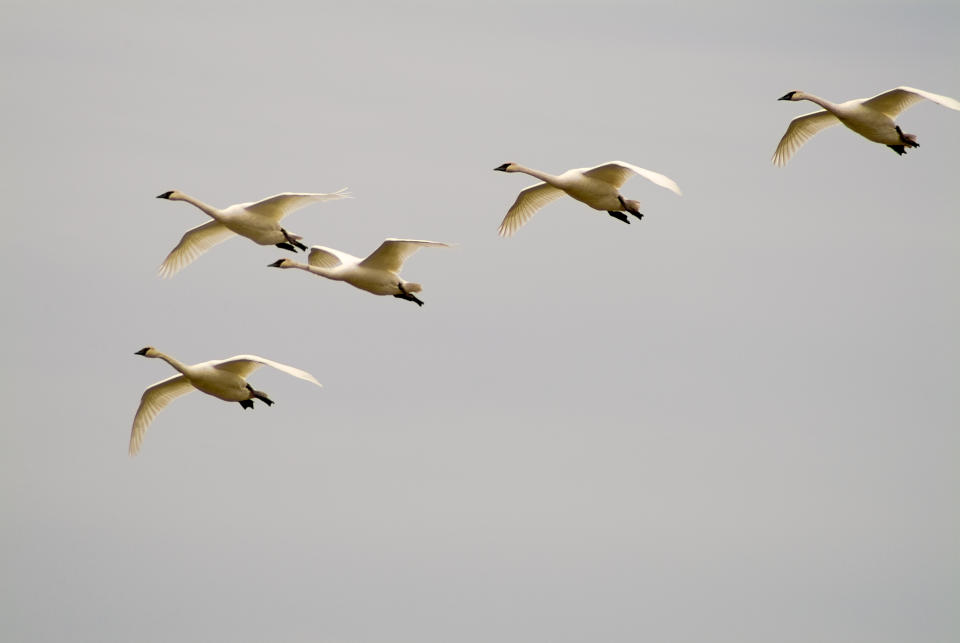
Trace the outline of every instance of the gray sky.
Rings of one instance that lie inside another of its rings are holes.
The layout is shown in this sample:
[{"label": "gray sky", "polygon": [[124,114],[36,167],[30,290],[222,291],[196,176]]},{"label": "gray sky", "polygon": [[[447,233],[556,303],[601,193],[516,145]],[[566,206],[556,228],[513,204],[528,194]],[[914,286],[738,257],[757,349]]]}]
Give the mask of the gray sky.
[{"label": "gray sky", "polygon": [[[0,57],[5,89],[2,163],[7,231],[0,241],[5,299],[4,426],[0,432],[0,639],[14,641],[429,643],[633,641],[761,643],[956,641],[960,584],[958,497],[960,194],[960,114],[932,104],[917,105],[897,119],[923,146],[902,158],[839,127],[819,134],[781,170],[769,160],[789,120],[813,106],[775,101],[796,88],[840,101],[906,84],[960,98],[960,8],[954,3],[652,3],[512,2],[383,4],[275,3],[237,8],[228,3],[31,2],[6,2],[0,12]],[[195,208],[153,198],[175,188],[220,207],[285,191],[329,192],[348,185],[356,198],[311,206],[285,221],[305,241],[364,255],[389,236],[457,242],[453,249],[424,249],[407,263],[403,276],[424,284],[424,308],[297,272],[266,269],[285,252],[235,238],[167,281],[155,270],[183,232],[205,220]],[[666,174],[685,189],[682,199],[635,177],[623,189],[648,215],[630,228],[571,200],[555,201],[509,240],[496,237],[497,224],[529,177],[490,171],[508,160],[555,173],[617,158]],[[147,344],[192,363],[250,352],[310,370],[324,389],[264,368],[250,379],[277,402],[250,412],[196,393],[176,401],[154,421],[138,458],[126,457],[130,425],[142,389],[172,373],[164,363],[132,355]]]}]

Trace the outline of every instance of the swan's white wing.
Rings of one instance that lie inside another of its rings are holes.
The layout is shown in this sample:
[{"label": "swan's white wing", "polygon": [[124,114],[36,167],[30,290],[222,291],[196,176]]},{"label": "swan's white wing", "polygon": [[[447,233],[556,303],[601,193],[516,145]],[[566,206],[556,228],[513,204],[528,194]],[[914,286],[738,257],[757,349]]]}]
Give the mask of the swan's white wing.
[{"label": "swan's white wing", "polygon": [[825,110],[820,110],[799,116],[791,121],[776,150],[772,160],[775,165],[782,167],[805,142],[822,130],[840,123],[839,119],[831,113]]},{"label": "swan's white wing", "polygon": [[359,258],[344,252],[331,248],[320,246],[312,246],[308,258],[309,265],[324,268],[335,268],[342,264],[352,264],[360,262]]},{"label": "swan's white wing", "polygon": [[863,104],[878,110],[890,117],[894,118],[907,108],[925,99],[949,108],[960,111],[960,102],[949,97],[906,86],[901,86],[864,100]]},{"label": "swan's white wing", "polygon": [[167,278],[171,277],[188,265],[205,252],[230,237],[234,233],[217,221],[211,221],[186,231],[178,244],[168,255],[159,268],[160,277]]},{"label": "swan's white wing", "polygon": [[612,161],[601,165],[581,170],[583,174],[599,179],[612,185],[618,189],[634,174],[641,176],[659,186],[670,190],[678,195],[683,195],[677,183],[665,175],[655,172],[621,161]]},{"label": "swan's white wing", "polygon": [[529,221],[538,210],[564,195],[565,192],[546,183],[542,182],[523,189],[505,216],[499,227],[499,235],[505,237],[511,236],[522,226]]},{"label": "swan's white wing", "polygon": [[146,389],[143,394],[132,425],[128,454],[134,457],[139,451],[147,428],[159,412],[175,399],[195,389],[182,374],[178,374],[156,383]]},{"label": "swan's white wing", "polygon": [[375,269],[384,270],[396,273],[401,269],[404,261],[422,247],[450,247],[447,243],[419,240],[395,239],[391,238],[385,240],[378,248],[362,261],[359,265]]},{"label": "swan's white wing", "polygon": [[247,377],[262,365],[266,365],[288,374],[313,383],[319,386],[323,386],[309,373],[297,368],[254,355],[238,355],[213,364],[215,368],[233,373],[243,378]]},{"label": "swan's white wing", "polygon": [[293,212],[313,203],[350,197],[346,187],[333,193],[284,193],[275,195],[254,203],[244,205],[246,210],[255,214],[269,218],[279,222],[287,215]]}]

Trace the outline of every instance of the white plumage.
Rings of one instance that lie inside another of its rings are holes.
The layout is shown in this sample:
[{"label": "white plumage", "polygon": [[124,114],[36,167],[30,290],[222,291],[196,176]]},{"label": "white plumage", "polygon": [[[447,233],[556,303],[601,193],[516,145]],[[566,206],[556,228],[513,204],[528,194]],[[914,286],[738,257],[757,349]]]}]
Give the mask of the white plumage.
[{"label": "white plumage", "polygon": [[450,247],[445,243],[432,241],[389,238],[383,241],[379,247],[368,256],[362,259],[338,250],[322,246],[311,246],[307,265],[288,259],[280,259],[269,266],[287,269],[297,268],[330,279],[346,282],[358,288],[377,295],[389,295],[413,301],[422,307],[423,302],[412,294],[423,290],[420,284],[406,281],[398,275],[405,261],[421,247]]},{"label": "white plumage", "polygon": [[925,99],[954,110],[960,110],[960,102],[949,97],[906,86],[901,86],[869,98],[855,99],[836,104],[811,94],[800,91],[790,91],[779,99],[793,101],[808,100],[819,105],[824,109],[799,116],[791,121],[773,156],[773,164],[783,166],[802,145],[816,134],[824,129],[841,123],[869,140],[889,146],[901,156],[909,148],[919,146],[915,135],[904,133],[894,120],[905,109]]},{"label": "white plumage", "polygon": [[178,244],[169,254],[159,268],[161,277],[171,277],[206,251],[235,234],[246,237],[261,245],[274,245],[294,252],[298,247],[305,250],[306,246],[299,242],[302,237],[290,233],[280,226],[281,220],[287,215],[313,203],[350,197],[345,188],[333,193],[281,193],[256,202],[236,204],[223,209],[216,208],[178,191],[169,191],[156,197],[171,200],[188,202],[214,219],[185,232]]},{"label": "white plumage", "polygon": [[255,390],[246,381],[247,377],[261,366],[266,365],[317,385],[322,386],[309,372],[255,355],[239,355],[223,360],[214,360],[192,365],[186,365],[152,347],[146,347],[135,353],[146,357],[163,359],[180,373],[152,385],[144,391],[132,425],[129,447],[129,455],[136,455],[139,451],[147,428],[160,411],[177,398],[194,390],[198,390],[225,401],[238,402],[245,408],[253,408],[253,399],[258,399],[269,405],[273,404],[265,392]]},{"label": "white plumage", "polygon": [[679,195],[683,194],[675,181],[662,174],[620,161],[612,161],[590,168],[571,169],[557,176],[512,163],[505,163],[495,169],[496,171],[525,173],[540,179],[542,183],[535,184],[522,190],[504,218],[499,228],[499,236],[511,236],[540,209],[565,194],[597,210],[604,211],[627,224],[629,220],[623,212],[628,212],[642,219],[638,201],[623,199],[618,190],[632,175],[638,175]]}]

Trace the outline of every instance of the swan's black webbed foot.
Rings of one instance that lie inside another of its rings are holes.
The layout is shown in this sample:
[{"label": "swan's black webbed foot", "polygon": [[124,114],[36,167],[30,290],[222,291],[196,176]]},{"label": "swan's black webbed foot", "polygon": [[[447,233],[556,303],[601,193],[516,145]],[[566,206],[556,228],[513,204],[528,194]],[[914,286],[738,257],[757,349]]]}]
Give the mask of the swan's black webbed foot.
[{"label": "swan's black webbed foot", "polygon": [[906,153],[905,146],[903,145],[888,145],[888,147],[894,151],[899,155],[903,155]]},{"label": "swan's black webbed foot", "polygon": [[613,217],[627,224],[631,224],[628,218],[624,213],[617,211],[608,211],[608,214]]},{"label": "swan's black webbed foot", "polygon": [[402,294],[395,294],[394,297],[403,299],[417,303],[418,306],[423,306],[424,302],[411,293],[407,292],[400,281],[397,285]]},{"label": "swan's black webbed foot", "polygon": [[645,216],[632,204],[633,202],[629,202],[624,199],[622,195],[618,195],[618,199],[623,209],[624,210],[635,216],[640,220]]},{"label": "swan's black webbed foot", "polygon": [[905,147],[919,147],[919,143],[917,143],[915,135],[905,134],[903,132],[899,125],[895,125],[895,129]]},{"label": "swan's black webbed foot", "polygon": [[[246,387],[253,397],[262,401],[269,406],[271,406],[275,403],[263,392],[255,390],[249,383],[246,383]],[[240,404],[247,408],[244,403],[249,404],[251,409],[253,406],[253,400],[240,401]]]},{"label": "swan's black webbed foot", "polygon": [[400,294],[394,294],[393,296],[396,298],[402,299],[414,302],[419,306],[423,306],[424,302],[411,293],[404,292]]},{"label": "swan's black webbed foot", "polygon": [[253,409],[254,407],[254,402],[251,400],[240,400],[239,403],[243,409]]},{"label": "swan's black webbed foot", "polygon": [[[298,248],[302,250],[307,250],[307,246],[298,241],[294,236],[289,234],[285,229],[281,228],[281,231],[285,238],[287,243]],[[296,252],[291,246],[289,249]]]},{"label": "swan's black webbed foot", "polygon": [[288,243],[283,242],[275,244],[276,247],[293,252],[297,252],[296,248],[292,245]]}]

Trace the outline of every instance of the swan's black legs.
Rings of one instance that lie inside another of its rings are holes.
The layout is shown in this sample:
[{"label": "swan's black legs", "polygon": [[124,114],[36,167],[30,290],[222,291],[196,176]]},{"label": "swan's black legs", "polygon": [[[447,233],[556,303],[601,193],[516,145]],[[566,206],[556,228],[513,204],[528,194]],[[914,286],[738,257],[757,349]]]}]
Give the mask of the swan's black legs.
[{"label": "swan's black legs", "polygon": [[240,400],[239,403],[243,409],[250,409],[254,408],[254,404],[252,400]]},{"label": "swan's black legs", "polygon": [[294,246],[302,250],[307,250],[307,246],[301,243],[293,236],[288,233],[285,229],[281,228],[281,231],[285,238],[287,243],[282,245],[280,244],[275,244],[279,247],[283,247],[284,249],[288,249],[294,252],[297,250],[290,246]]},{"label": "swan's black legs", "polygon": [[401,292],[401,294],[392,295],[396,298],[404,299],[410,301],[415,302],[419,306],[423,306],[424,302],[411,293],[408,293],[403,287],[402,283],[398,283],[397,285]]},{"label": "swan's black legs", "polygon": [[[245,386],[250,392],[253,397],[262,401],[269,406],[272,406],[274,403],[267,395],[266,393],[253,389],[249,383]],[[240,401],[242,406],[247,407],[244,403],[245,402],[250,405],[251,409],[253,406],[253,400]]]},{"label": "swan's black legs", "polygon": [[631,224],[628,218],[624,213],[617,211],[607,211],[609,215],[627,224]]},{"label": "swan's black legs", "polygon": [[899,155],[902,155],[906,153],[906,148],[920,147],[919,146],[915,139],[916,137],[912,135],[905,135],[902,131],[899,125],[895,125],[895,129],[902,142],[902,145],[887,145]]},{"label": "swan's black legs", "polygon": [[275,244],[276,247],[293,252],[297,252],[296,248],[292,245],[288,243],[283,242]]},{"label": "swan's black legs", "polygon": [[631,206],[622,196],[618,195],[618,199],[623,209],[632,214],[638,218],[638,220],[642,220],[644,215],[638,211],[635,207]]}]

